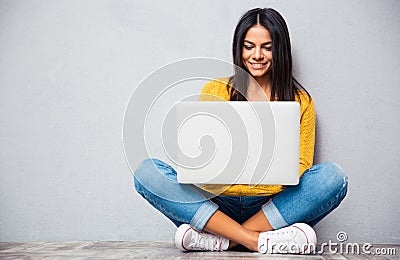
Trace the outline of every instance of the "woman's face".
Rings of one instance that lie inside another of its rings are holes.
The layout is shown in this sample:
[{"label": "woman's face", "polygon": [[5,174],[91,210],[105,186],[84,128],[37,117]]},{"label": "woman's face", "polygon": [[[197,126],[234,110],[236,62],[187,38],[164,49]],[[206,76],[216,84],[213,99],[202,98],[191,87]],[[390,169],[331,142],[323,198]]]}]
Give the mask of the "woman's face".
[{"label": "woman's face", "polygon": [[272,42],[269,31],[261,25],[255,25],[248,30],[244,39],[242,51],[242,56],[243,62],[246,67],[254,78],[259,78],[268,75],[271,70],[272,66]]}]

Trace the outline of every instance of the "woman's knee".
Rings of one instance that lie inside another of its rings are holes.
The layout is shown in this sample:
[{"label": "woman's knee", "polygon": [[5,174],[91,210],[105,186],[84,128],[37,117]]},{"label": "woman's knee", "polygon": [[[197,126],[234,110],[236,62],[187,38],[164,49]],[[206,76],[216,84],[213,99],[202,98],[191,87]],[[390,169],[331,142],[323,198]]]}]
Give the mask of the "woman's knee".
[{"label": "woman's knee", "polygon": [[308,174],[304,177],[308,176],[309,180],[308,183],[319,190],[324,194],[328,196],[333,195],[331,196],[341,195],[344,197],[346,193],[348,184],[348,179],[342,168],[338,164],[330,162],[324,162],[326,163],[317,164],[310,168]]},{"label": "woman's knee", "polygon": [[320,172],[324,181],[324,183],[326,187],[326,189],[331,190],[334,192],[339,192],[344,190],[346,191],[347,190],[348,182],[348,178],[342,168],[342,167],[335,163],[330,162],[327,162],[320,164],[321,169]]},{"label": "woman's knee", "polygon": [[152,158],[148,158],[148,159],[143,160],[138,166],[134,172],[134,185],[137,192],[141,193],[141,191],[143,187],[143,183],[147,182],[146,181],[146,177],[147,179],[149,176],[148,172],[149,168],[154,167],[151,165],[154,165],[154,162]]},{"label": "woman's knee", "polygon": [[151,158],[147,158],[140,163],[134,172],[134,174],[135,178],[140,179],[148,177],[149,173],[148,175],[149,170],[156,169],[156,167],[157,159]]},{"label": "woman's knee", "polygon": [[176,172],[172,168],[172,167],[160,160],[153,158],[149,158],[142,161],[139,165],[134,172],[134,177],[135,187],[137,191],[141,186],[144,187],[149,188],[154,185],[158,186],[165,182],[165,178],[172,179],[176,179]]}]

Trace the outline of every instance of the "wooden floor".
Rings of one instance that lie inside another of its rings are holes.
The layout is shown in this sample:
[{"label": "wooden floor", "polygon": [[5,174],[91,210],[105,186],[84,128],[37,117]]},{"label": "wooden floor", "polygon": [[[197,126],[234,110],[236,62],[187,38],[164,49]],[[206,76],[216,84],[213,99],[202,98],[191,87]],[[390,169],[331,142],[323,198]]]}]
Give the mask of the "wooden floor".
[{"label": "wooden floor", "polygon": [[282,259],[301,259],[305,258],[312,259],[400,259],[400,245],[373,245],[372,249],[381,248],[391,252],[395,251],[396,255],[391,255],[341,254],[334,254],[326,252],[320,254],[299,256],[301,255],[264,255],[252,252],[236,251],[214,252],[182,252],[177,249],[172,242],[59,242],[55,243],[47,242],[36,242],[34,243],[0,243],[0,259],[99,259],[200,259],[224,259],[228,258],[251,259],[263,259],[267,258]]}]

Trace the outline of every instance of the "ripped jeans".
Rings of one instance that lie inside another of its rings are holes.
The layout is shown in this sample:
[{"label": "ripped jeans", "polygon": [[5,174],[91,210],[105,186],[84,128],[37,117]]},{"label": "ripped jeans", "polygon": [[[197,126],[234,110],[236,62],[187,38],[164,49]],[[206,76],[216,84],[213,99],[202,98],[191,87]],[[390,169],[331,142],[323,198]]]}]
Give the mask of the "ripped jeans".
[{"label": "ripped jeans", "polygon": [[298,185],[286,187],[282,192],[269,196],[215,196],[211,197],[195,185],[178,183],[175,170],[167,164],[157,159],[146,159],[137,168],[134,175],[134,182],[137,192],[153,206],[167,217],[177,226],[186,223],[198,230],[202,231],[206,223],[218,209],[236,221],[241,224],[260,210],[262,210],[272,227],[278,229],[298,222],[302,222],[313,226],[338,206],[346,195],[348,182],[343,170],[337,165],[333,163],[323,163],[315,165],[304,172]]}]

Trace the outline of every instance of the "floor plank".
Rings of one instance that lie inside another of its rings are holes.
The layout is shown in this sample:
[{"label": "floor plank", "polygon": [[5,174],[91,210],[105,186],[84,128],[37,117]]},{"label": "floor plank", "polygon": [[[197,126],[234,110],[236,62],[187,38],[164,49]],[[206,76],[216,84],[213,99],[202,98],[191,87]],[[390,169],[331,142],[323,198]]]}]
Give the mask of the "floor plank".
[{"label": "floor plank", "polygon": [[378,248],[398,254],[393,255],[353,254],[355,253],[346,254],[330,253],[326,251],[322,253],[318,252],[321,248],[317,248],[317,253],[313,255],[262,255],[258,253],[239,251],[211,252],[182,252],[177,249],[172,242],[106,242],[78,241],[76,242],[43,242],[21,243],[0,243],[0,259],[27,259],[31,260],[38,259],[127,259],[218,259],[234,258],[245,259],[263,259],[267,258],[280,259],[383,259],[399,259],[400,249],[400,245],[373,245],[371,252]]}]

